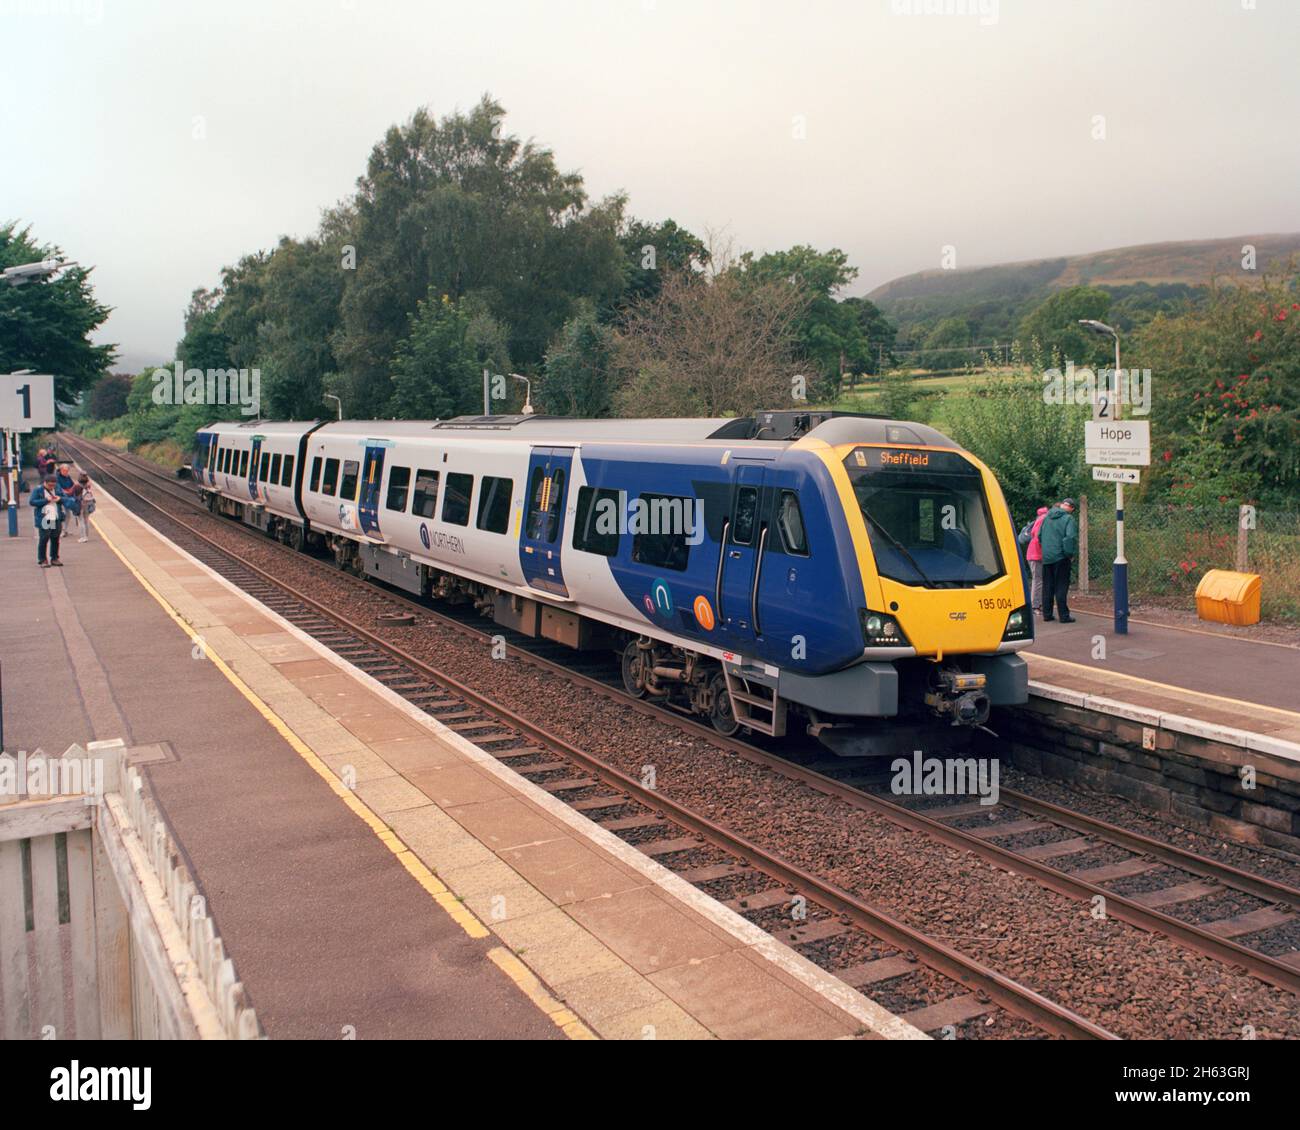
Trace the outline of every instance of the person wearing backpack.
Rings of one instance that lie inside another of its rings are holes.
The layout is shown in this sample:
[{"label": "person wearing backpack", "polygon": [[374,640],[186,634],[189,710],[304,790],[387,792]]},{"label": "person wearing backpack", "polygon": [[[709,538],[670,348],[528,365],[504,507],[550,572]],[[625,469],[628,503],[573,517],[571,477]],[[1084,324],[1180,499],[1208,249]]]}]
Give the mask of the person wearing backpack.
[{"label": "person wearing backpack", "polygon": [[1042,506],[1037,509],[1036,518],[1027,523],[1020,532],[1017,539],[1019,544],[1025,548],[1025,559],[1029,566],[1031,575],[1031,589],[1030,600],[1031,608],[1038,612],[1041,617],[1043,613],[1043,576],[1042,549],[1040,537],[1041,528],[1048,512],[1048,507]]},{"label": "person wearing backpack", "polygon": [[74,528],[79,530],[78,542],[87,543],[90,529],[88,519],[96,507],[96,502],[88,474],[82,472],[78,476],[72,492],[74,502],[71,509],[73,519],[70,529]]}]

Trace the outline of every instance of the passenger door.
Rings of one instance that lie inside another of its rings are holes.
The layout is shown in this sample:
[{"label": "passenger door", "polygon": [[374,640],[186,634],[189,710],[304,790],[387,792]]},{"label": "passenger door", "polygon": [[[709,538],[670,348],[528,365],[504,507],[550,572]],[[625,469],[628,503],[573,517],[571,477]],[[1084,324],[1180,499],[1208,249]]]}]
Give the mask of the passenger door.
[{"label": "passenger door", "polygon": [[248,475],[248,489],[250,498],[255,502],[259,501],[258,485],[262,436],[253,436],[252,441]]},{"label": "passenger door", "polygon": [[765,465],[736,460],[732,464],[732,485],[730,513],[725,521],[718,565],[715,596],[717,621],[730,645],[739,649],[754,644],[761,634],[761,616],[757,607],[757,586],[767,531],[761,511]]},{"label": "passenger door", "polygon": [[522,571],[528,586],[565,598],[569,596],[562,572],[561,553],[564,536],[563,528],[573,453],[573,448],[535,448],[531,453],[526,483],[523,514],[520,527],[520,558]]},{"label": "passenger door", "polygon": [[375,540],[382,540],[379,519],[379,500],[383,477],[385,457],[385,446],[368,445],[365,450],[358,504],[358,513],[362,533]]}]

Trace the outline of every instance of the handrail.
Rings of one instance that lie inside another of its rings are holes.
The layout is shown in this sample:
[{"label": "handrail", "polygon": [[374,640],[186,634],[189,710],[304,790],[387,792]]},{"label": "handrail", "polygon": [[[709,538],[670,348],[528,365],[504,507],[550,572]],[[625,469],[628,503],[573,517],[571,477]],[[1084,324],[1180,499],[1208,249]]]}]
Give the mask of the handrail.
[{"label": "handrail", "polygon": [[758,613],[758,592],[765,549],[768,533],[768,525],[763,523],[761,530],[754,568],[754,578],[751,593],[751,625],[755,636],[761,635]]},{"label": "handrail", "polygon": [[722,589],[723,571],[731,522],[729,517],[724,520],[720,542],[720,548],[715,583],[715,602],[716,622],[720,627],[723,623],[722,602]]}]

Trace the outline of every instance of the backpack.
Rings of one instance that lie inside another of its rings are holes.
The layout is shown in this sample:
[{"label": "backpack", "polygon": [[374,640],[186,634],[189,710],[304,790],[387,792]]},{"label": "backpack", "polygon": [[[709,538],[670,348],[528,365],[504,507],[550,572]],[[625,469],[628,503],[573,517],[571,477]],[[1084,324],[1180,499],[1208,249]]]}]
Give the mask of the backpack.
[{"label": "backpack", "polygon": [[82,499],[83,512],[87,516],[94,513],[96,508],[96,499],[88,485],[83,492]]},{"label": "backpack", "polygon": [[1026,523],[1017,536],[1017,541],[1020,546],[1027,547],[1031,542],[1033,535],[1033,531],[1037,518],[1035,518]]}]

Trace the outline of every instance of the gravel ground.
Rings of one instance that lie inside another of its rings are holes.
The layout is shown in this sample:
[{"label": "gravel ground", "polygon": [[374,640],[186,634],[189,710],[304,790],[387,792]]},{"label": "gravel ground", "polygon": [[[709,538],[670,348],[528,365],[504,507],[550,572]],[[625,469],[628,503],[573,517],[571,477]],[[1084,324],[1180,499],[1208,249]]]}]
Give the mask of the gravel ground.
[{"label": "gravel ground", "polygon": [[[514,657],[492,660],[489,640],[471,640],[440,627],[379,629],[377,634],[404,648],[634,777],[650,764],[662,793],[974,957],[1125,1037],[1234,1038],[1249,1024],[1262,1037],[1300,1035],[1300,1011],[1290,995],[1114,919],[1094,920],[1087,906],[1061,897],[968,853],[948,848],[713,746],[706,740],[582,688],[556,685],[555,677]],[[191,521],[296,587],[309,589],[338,612],[363,622],[392,606],[374,590],[260,543],[229,522],[185,515]],[[678,870],[727,861],[725,854],[710,846],[660,858]],[[1129,852],[1104,845],[1068,858],[1073,870],[1129,859]],[[564,793],[565,800],[608,792],[604,786]],[[869,994],[889,1006],[878,985]],[[1153,834],[1173,840],[1168,826]],[[1061,803],[1078,803],[1071,792]]]}]

